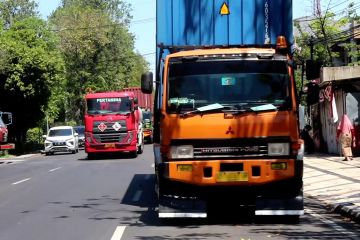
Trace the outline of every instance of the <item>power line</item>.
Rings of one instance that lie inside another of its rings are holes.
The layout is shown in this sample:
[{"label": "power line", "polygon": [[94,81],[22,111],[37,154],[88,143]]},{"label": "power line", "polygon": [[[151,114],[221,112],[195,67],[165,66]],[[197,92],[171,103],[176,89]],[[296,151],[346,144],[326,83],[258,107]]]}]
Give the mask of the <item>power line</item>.
[{"label": "power line", "polygon": [[145,18],[147,19],[142,19],[131,21],[131,24],[137,24],[146,23],[150,22],[155,21],[156,18]]},{"label": "power line", "polygon": [[328,8],[329,9],[327,10],[332,9],[343,4],[348,2],[348,0],[344,0],[346,1],[343,1],[339,3]]},{"label": "power line", "polygon": [[152,52],[152,53],[141,54],[141,56],[145,56],[152,55],[156,54],[156,52]]}]

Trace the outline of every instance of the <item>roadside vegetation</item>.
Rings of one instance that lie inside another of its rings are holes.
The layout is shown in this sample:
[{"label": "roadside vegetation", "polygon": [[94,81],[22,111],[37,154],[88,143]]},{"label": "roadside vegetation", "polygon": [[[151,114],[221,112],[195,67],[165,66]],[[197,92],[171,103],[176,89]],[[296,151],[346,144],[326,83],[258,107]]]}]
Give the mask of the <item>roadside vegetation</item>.
[{"label": "roadside vegetation", "polygon": [[132,18],[131,13],[131,6],[123,0],[63,0],[58,8],[45,20],[41,18],[37,10],[37,4],[31,0],[5,0],[0,2],[0,78],[0,110],[13,112],[13,123],[9,128],[11,141],[16,143],[17,152],[29,151],[43,142],[41,136],[45,133],[47,126],[58,123],[65,124],[81,124],[84,110],[83,96],[88,92],[99,91],[118,90],[125,87],[138,86],[141,74],[148,69],[148,64],[140,54],[134,51],[134,37],[129,31],[129,25]]}]

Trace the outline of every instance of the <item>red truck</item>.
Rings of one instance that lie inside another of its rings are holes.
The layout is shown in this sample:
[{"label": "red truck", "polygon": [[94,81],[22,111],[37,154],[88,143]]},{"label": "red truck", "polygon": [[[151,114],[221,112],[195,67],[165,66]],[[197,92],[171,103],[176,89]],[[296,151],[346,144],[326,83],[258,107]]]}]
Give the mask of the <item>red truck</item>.
[{"label": "red truck", "polygon": [[15,148],[15,145],[11,143],[8,143],[8,132],[7,125],[10,125],[12,122],[12,114],[8,112],[1,112],[0,110],[0,152],[6,150],[10,150]]},{"label": "red truck", "polygon": [[139,154],[143,152],[144,144],[143,138],[144,139],[142,127],[142,112],[138,105],[137,99],[134,93],[129,91],[123,91],[117,92],[112,92],[89,93],[85,97],[86,102],[85,123],[85,151],[88,155],[88,159],[92,159],[97,153],[116,152],[128,152],[135,157]]},{"label": "red truck", "polygon": [[142,124],[143,126],[144,140],[148,143],[152,143],[153,141],[153,118],[152,120],[153,112],[153,95],[151,94],[146,94],[141,91],[141,87],[133,87],[129,88],[126,88],[122,90],[126,92],[131,92],[135,94],[135,96],[138,100],[138,104],[139,108],[141,108],[143,112],[143,120]]}]

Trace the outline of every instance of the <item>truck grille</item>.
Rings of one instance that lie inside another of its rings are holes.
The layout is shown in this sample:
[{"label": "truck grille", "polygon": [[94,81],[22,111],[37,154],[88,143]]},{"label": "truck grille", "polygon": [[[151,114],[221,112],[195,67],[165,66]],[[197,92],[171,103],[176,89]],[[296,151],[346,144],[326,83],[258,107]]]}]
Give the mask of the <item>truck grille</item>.
[{"label": "truck grille", "polygon": [[221,139],[199,140],[172,140],[170,145],[192,145],[194,148],[194,158],[230,158],[234,157],[239,158],[268,157],[268,142],[290,142],[289,138],[285,137],[281,137],[279,138],[262,138],[240,139]]},{"label": "truck grille", "polygon": [[129,134],[125,133],[102,133],[100,134],[93,134],[94,139],[99,143],[108,143],[123,142],[127,136]]},{"label": "truck grille", "polygon": [[93,136],[95,140],[99,143],[106,143],[123,142],[127,136],[128,134],[128,129],[126,125],[126,121],[124,120],[120,120],[116,121],[109,122],[101,121],[95,121],[93,124]]}]

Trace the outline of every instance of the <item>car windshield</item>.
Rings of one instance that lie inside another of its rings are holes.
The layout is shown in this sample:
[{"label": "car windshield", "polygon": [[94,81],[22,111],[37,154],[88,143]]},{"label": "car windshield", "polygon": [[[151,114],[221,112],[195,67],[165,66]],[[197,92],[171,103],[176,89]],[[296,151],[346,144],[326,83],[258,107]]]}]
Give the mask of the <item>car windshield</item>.
[{"label": "car windshield", "polygon": [[252,61],[253,60],[243,61],[234,60],[212,61],[206,61],[183,62],[177,61],[171,63],[169,71],[169,81],[167,105],[167,110],[172,113],[179,113],[193,110],[197,108],[214,104],[220,104],[223,106],[244,106],[251,107],[269,104],[274,105],[276,109],[282,106],[290,106],[290,79],[287,66],[285,61],[270,60]]},{"label": "car windshield", "polygon": [[1,118],[0,116],[0,127],[3,127],[1,128],[5,127],[5,125],[2,119]]},{"label": "car windshield", "polygon": [[120,113],[122,114],[131,112],[132,108],[132,101],[128,98],[130,97],[119,97],[115,98],[103,98],[91,99],[87,99],[87,113],[90,114],[109,114]]},{"label": "car windshield", "polygon": [[76,126],[78,127],[74,127],[75,133],[76,131],[79,135],[80,136],[84,136],[85,128],[84,126]]},{"label": "car windshield", "polygon": [[143,119],[146,120],[151,120],[151,112],[149,111],[143,111]]},{"label": "car windshield", "polygon": [[51,137],[67,136],[71,136],[72,134],[72,130],[70,129],[51,129],[49,132],[48,136]]}]

